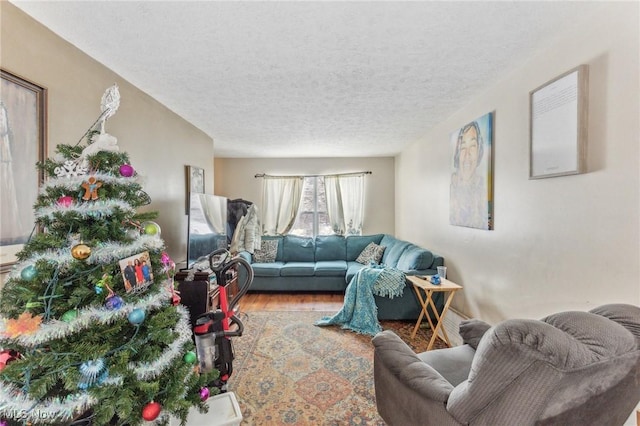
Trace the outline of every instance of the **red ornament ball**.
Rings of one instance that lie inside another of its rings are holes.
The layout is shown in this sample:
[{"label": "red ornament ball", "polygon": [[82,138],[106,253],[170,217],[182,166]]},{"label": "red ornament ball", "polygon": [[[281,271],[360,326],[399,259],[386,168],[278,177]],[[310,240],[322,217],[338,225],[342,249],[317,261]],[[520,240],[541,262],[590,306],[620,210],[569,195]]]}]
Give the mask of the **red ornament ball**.
[{"label": "red ornament ball", "polygon": [[178,306],[180,304],[181,300],[180,296],[174,293],[172,296],[172,305],[174,306]]},{"label": "red ornament ball", "polygon": [[162,407],[159,403],[155,402],[152,401],[143,408],[142,412],[142,416],[144,420],[148,421],[152,421],[156,419],[159,415],[162,409]]},{"label": "red ornament ball", "polygon": [[130,177],[134,175],[134,169],[131,165],[127,164],[124,164],[120,166],[119,170],[120,174],[124,177]]},{"label": "red ornament ball", "polygon": [[13,350],[2,350],[4,351],[0,351],[0,371],[4,369],[10,362],[14,361],[20,357],[19,353],[17,351]]}]

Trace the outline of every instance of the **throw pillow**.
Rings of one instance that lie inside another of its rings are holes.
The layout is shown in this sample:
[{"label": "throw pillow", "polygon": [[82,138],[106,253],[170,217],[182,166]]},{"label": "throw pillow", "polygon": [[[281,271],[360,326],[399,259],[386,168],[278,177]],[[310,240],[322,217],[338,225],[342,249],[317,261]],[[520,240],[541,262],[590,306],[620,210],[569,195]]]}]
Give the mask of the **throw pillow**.
[{"label": "throw pillow", "polygon": [[371,262],[374,262],[375,264],[379,264],[382,258],[384,251],[386,247],[378,245],[372,242],[370,242],[363,250],[360,254],[356,260],[356,262],[367,265]]},{"label": "throw pillow", "polygon": [[254,263],[266,263],[275,262],[278,246],[278,240],[262,240],[260,250],[256,250],[254,254]]}]

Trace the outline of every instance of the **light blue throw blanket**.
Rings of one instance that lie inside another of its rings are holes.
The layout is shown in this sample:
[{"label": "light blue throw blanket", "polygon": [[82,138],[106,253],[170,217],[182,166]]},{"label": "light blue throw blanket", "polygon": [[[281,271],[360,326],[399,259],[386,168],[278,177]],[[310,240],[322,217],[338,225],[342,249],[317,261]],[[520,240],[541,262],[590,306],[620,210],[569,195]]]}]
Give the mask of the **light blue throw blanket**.
[{"label": "light blue throw blanket", "polygon": [[382,330],[377,318],[377,307],[375,302],[374,295],[392,298],[403,294],[405,283],[405,274],[400,270],[379,265],[372,264],[367,267],[363,268],[356,273],[346,288],[344,303],[342,309],[332,317],[323,317],[314,324],[319,326],[340,325],[344,328],[363,334],[374,335]]}]

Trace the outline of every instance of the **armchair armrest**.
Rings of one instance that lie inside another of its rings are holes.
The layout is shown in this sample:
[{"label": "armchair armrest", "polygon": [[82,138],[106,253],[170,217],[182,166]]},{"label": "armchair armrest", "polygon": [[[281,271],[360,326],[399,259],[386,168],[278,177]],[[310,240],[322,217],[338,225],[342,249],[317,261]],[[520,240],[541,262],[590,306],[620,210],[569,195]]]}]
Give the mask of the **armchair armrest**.
[{"label": "armchair armrest", "polygon": [[252,260],[252,254],[247,251],[240,251],[239,253],[238,251],[238,256],[242,257],[245,260],[250,264],[253,263]]},{"label": "armchair armrest", "polygon": [[424,362],[396,335],[392,332],[387,330],[377,334],[373,339],[374,349],[374,382],[377,410],[386,423],[390,425],[438,425],[442,426],[461,425],[447,412],[446,405],[447,401],[454,387],[434,369]]},{"label": "armchair armrest", "polygon": [[[421,397],[440,402],[446,402],[453,387],[449,382],[434,369],[420,359],[409,346],[405,343],[393,332],[386,330],[376,335],[373,340],[375,350],[374,365],[374,370],[384,369],[401,383],[418,393]],[[394,392],[391,388],[386,392]],[[375,390],[378,391],[378,385]]]},{"label": "armchair armrest", "polygon": [[459,326],[459,333],[462,338],[464,343],[470,345],[473,349],[477,349],[477,347],[481,339],[484,335],[491,327],[491,325],[483,321],[475,319],[471,319],[462,321]]}]

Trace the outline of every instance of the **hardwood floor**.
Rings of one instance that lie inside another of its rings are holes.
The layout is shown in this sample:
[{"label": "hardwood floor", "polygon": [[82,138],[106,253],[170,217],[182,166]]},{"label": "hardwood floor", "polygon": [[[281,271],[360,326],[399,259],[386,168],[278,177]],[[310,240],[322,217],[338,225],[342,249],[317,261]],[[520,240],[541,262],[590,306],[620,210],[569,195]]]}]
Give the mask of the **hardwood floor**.
[{"label": "hardwood floor", "polygon": [[244,312],[259,311],[312,311],[337,312],[341,309],[344,298],[344,293],[279,293],[249,293],[243,296],[239,302],[240,310]]}]

